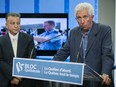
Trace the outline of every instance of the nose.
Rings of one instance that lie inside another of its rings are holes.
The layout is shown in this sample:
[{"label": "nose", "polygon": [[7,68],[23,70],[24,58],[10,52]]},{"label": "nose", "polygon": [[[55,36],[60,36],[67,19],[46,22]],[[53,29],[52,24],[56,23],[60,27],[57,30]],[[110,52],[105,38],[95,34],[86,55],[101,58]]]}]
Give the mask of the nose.
[{"label": "nose", "polygon": [[83,22],[85,21],[83,17],[81,20],[81,23],[85,23]]},{"label": "nose", "polygon": [[18,24],[15,23],[15,27],[18,27]]}]

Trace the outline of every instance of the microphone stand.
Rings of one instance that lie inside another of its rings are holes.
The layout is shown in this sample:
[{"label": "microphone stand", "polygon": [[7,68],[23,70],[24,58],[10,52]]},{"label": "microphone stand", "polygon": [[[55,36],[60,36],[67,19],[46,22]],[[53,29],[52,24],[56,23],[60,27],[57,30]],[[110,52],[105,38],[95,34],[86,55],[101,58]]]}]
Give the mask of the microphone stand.
[{"label": "microphone stand", "polygon": [[84,36],[82,34],[81,41],[79,46],[79,50],[78,50],[76,62],[78,62],[78,59],[80,54],[80,50],[82,45],[83,39]]}]

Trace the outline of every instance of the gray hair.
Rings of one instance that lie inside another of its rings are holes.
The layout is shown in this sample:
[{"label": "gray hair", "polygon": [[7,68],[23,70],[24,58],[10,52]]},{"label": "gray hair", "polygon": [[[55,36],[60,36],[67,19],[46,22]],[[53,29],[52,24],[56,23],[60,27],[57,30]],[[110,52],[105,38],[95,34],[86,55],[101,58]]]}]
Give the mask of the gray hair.
[{"label": "gray hair", "polygon": [[82,3],[81,3],[76,6],[74,12],[76,16],[76,13],[79,11],[87,10],[89,14],[90,15],[94,15],[94,10],[92,5],[88,3],[84,2]]},{"label": "gray hair", "polygon": [[8,13],[6,16],[6,22],[9,16],[15,17],[19,17],[20,18],[22,16],[18,13]]}]

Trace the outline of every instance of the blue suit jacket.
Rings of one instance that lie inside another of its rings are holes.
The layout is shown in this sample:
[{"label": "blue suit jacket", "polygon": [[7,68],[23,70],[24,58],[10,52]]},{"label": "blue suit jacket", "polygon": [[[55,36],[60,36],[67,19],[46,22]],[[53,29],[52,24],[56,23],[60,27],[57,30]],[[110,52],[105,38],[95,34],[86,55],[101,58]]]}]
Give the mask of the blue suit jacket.
[{"label": "blue suit jacket", "polygon": [[[11,41],[9,36],[7,33],[7,35],[0,37],[0,87],[7,87],[8,83],[12,78],[12,67],[13,59],[14,55],[13,50],[11,43]],[[31,51],[34,46],[34,44],[33,37],[27,34],[19,32],[21,33],[19,33],[18,42],[17,53],[17,57],[25,58],[29,58]],[[36,55],[36,54],[34,49],[33,56],[32,55],[33,59]]]},{"label": "blue suit jacket", "polygon": [[[100,74],[106,73],[105,74],[111,75],[114,63],[114,57],[112,51],[111,28],[109,26],[100,24],[93,22],[93,25],[89,34],[88,41],[87,49],[85,59],[86,57],[86,64],[88,65]],[[70,61],[75,63],[77,59],[78,61],[79,62],[83,62],[82,59],[83,59],[82,56],[82,48],[79,47],[82,37],[81,29],[80,27],[76,27],[70,31],[70,34],[68,40],[64,46],[60,49],[54,57],[53,60],[64,61],[69,55],[70,57]],[[78,59],[77,58],[77,54],[79,51],[79,55]]]}]

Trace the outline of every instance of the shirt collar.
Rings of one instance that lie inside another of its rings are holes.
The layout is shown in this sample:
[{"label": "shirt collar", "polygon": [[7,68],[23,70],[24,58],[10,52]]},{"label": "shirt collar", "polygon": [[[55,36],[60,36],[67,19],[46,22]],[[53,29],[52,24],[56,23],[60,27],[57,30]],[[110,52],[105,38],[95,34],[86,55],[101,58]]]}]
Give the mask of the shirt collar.
[{"label": "shirt collar", "polygon": [[15,39],[17,40],[18,39],[19,31],[16,35],[12,35],[9,31],[8,33],[10,37],[10,39],[16,38]]},{"label": "shirt collar", "polygon": [[54,32],[54,28],[53,30],[47,31],[47,33],[51,33]]}]

